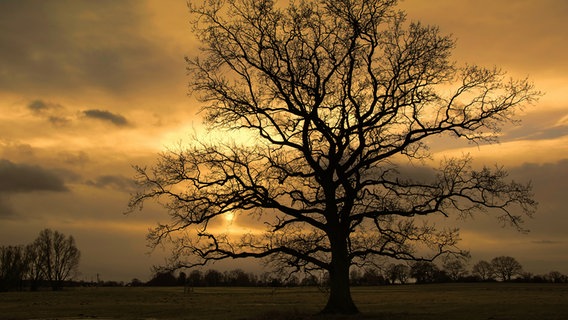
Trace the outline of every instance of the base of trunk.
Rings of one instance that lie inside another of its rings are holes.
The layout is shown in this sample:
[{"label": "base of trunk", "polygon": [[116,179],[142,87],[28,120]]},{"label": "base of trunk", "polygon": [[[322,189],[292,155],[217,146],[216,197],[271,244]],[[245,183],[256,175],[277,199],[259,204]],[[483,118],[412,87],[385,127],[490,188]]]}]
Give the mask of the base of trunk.
[{"label": "base of trunk", "polygon": [[359,310],[353,302],[352,300],[344,301],[346,300],[338,301],[333,301],[330,299],[324,309],[319,313],[325,315],[352,315],[359,314]]}]

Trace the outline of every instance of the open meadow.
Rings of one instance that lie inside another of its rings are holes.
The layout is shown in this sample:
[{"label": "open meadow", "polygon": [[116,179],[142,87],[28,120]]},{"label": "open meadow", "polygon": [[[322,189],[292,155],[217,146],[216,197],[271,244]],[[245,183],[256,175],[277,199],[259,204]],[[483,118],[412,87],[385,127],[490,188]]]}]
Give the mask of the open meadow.
[{"label": "open meadow", "polygon": [[[0,292],[0,319],[169,319],[198,319],[203,320],[226,319],[328,319],[314,316],[326,301],[326,294],[316,288],[196,288],[192,293],[184,293],[184,289],[179,287],[164,288],[142,287],[94,288],[68,288],[59,292],[44,291],[40,292]],[[475,284],[460,284],[410,285],[353,288],[353,296],[362,314],[358,316],[337,319],[383,319],[388,320],[411,319],[512,319],[520,320],[527,319],[568,319],[568,285],[552,284],[535,284],[497,283]]]}]

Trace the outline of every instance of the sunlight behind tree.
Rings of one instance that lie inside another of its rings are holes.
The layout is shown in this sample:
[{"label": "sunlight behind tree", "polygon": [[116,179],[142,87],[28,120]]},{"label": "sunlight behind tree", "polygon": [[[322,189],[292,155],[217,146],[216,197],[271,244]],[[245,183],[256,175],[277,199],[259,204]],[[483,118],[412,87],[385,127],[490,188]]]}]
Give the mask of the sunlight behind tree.
[{"label": "sunlight behind tree", "polygon": [[[508,181],[504,168],[473,168],[471,156],[444,159],[434,167],[426,166],[423,175],[409,174],[413,163],[425,164],[431,156],[428,146],[432,137],[449,136],[475,143],[497,142],[501,125],[514,121],[515,110],[535,101],[539,94],[527,80],[509,80],[502,70],[469,65],[459,66],[450,59],[455,40],[433,27],[406,21],[404,14],[396,10],[396,0],[316,0],[290,4],[283,9],[269,0],[217,1],[189,6],[194,19],[194,31],[202,44],[199,57],[187,58],[191,92],[202,102],[205,122],[212,131],[231,133],[249,132],[253,142],[195,140],[161,154],[156,165],[150,169],[136,167],[140,191],[131,198],[130,209],[134,210],[147,200],[159,200],[169,212],[169,222],[158,225],[148,237],[156,245],[172,239],[176,248],[173,254],[175,267],[190,267],[228,258],[265,258],[275,267],[289,272],[323,270],[329,274],[330,295],[324,313],[352,314],[358,312],[350,293],[349,270],[352,265],[363,266],[375,257],[415,261],[431,261],[442,256],[467,254],[458,248],[459,229],[437,226],[417,217],[467,217],[482,212],[493,212],[501,222],[521,228],[523,218],[537,210],[530,185]],[[216,223],[231,214],[257,220],[264,233],[245,233],[238,239],[216,231]],[[188,233],[195,226],[197,233]]]}]

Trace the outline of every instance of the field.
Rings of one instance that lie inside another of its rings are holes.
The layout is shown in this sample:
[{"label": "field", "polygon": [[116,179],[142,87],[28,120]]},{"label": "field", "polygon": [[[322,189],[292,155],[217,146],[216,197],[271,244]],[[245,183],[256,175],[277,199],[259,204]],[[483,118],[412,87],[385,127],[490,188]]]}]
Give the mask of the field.
[{"label": "field", "polygon": [[[314,316],[326,301],[326,294],[315,288],[195,288],[194,292],[184,293],[183,288],[70,288],[60,292],[0,292],[0,319],[137,319],[141,320],[160,319],[199,319],[203,320],[226,319],[279,320],[284,319],[328,319]],[[507,319],[521,320],[526,319],[568,319],[568,285],[548,284],[512,284],[493,283],[489,284],[457,284],[415,285],[353,288],[354,299],[363,315],[336,319],[382,319],[387,320],[416,319],[490,319],[494,320]]]}]

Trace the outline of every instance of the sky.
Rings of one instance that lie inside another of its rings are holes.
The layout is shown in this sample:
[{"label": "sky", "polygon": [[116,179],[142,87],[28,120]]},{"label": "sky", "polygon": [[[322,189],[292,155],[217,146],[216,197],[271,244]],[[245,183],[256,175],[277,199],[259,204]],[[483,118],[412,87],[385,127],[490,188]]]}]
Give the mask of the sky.
[{"label": "sky", "polygon": [[[148,229],[167,217],[156,207],[124,216],[130,195],[134,190],[132,165],[150,166],[160,151],[177,144],[202,128],[198,103],[188,93],[184,57],[196,54],[198,46],[191,33],[185,0],[55,0],[51,1],[0,0],[0,246],[31,243],[43,228],[50,228],[73,236],[82,254],[79,279],[88,281],[94,279],[128,281],[133,278],[149,280],[151,266],[164,263],[165,253],[158,248],[151,253],[145,239]],[[499,144],[476,146],[448,141],[433,148],[436,157],[470,153],[477,164],[503,164],[515,181],[532,181],[536,199],[540,204],[537,214],[524,225],[531,231],[525,235],[512,228],[503,228],[490,216],[451,221],[461,228],[462,247],[472,252],[472,263],[502,255],[514,256],[530,273],[541,274],[554,270],[568,274],[568,213],[565,203],[568,187],[568,49],[568,2],[564,0],[406,0],[399,3],[411,20],[439,26],[441,33],[452,35],[458,41],[453,57],[457,62],[500,67],[514,78],[528,77],[544,94],[536,105],[526,107],[519,115],[521,125],[504,127]],[[240,227],[236,217],[226,228]],[[234,261],[220,267],[242,267]]]}]

